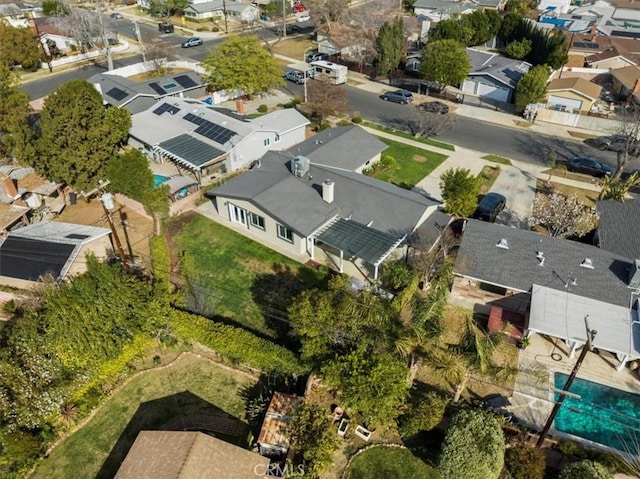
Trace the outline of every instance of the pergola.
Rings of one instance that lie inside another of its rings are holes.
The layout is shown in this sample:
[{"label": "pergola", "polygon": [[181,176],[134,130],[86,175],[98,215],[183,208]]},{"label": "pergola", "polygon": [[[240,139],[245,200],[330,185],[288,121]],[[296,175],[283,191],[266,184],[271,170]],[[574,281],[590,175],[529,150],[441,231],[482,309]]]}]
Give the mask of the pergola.
[{"label": "pergola", "polygon": [[199,182],[202,169],[224,158],[226,154],[225,152],[193,137],[187,134],[182,134],[176,137],[166,140],[155,146],[154,150],[163,155],[171,159],[179,165],[194,173]]},{"label": "pergola", "polygon": [[358,258],[374,266],[374,279],[377,279],[380,264],[404,241],[405,236],[398,238],[354,221],[342,218],[338,218],[311,235],[311,258],[314,259],[314,249],[317,240],[338,250],[340,257],[339,270],[342,274],[345,253],[348,261]]},{"label": "pergola", "polygon": [[640,325],[637,308],[632,308],[633,302],[631,289],[629,306],[621,306],[573,294],[569,292],[533,284],[527,337],[536,332],[564,340],[571,349],[570,357],[574,356],[576,350],[587,343],[587,333],[584,320],[587,318],[590,329],[598,332],[593,342],[593,347],[614,353],[619,361],[616,370],[620,371],[629,360],[640,359]]}]

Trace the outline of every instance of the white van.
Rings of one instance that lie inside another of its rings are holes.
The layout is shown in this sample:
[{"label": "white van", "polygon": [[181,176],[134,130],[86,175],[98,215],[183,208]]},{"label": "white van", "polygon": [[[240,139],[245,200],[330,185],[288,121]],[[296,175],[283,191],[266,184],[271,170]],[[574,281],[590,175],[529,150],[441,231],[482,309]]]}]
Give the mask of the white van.
[{"label": "white van", "polygon": [[312,69],[312,74],[314,79],[319,79],[323,77],[327,77],[331,84],[339,85],[347,82],[348,69],[346,66],[326,61],[319,60],[310,63],[309,65]]}]

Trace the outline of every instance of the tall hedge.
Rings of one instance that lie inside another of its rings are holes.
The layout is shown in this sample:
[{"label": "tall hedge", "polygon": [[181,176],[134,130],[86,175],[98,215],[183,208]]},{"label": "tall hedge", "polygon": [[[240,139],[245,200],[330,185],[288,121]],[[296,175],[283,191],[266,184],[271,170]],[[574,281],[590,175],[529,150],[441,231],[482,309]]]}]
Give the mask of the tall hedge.
[{"label": "tall hedge", "polygon": [[171,322],[175,333],[181,338],[196,341],[210,348],[234,364],[244,365],[259,370],[264,373],[275,373],[289,375],[300,375],[309,371],[300,362],[298,357],[291,351],[270,341],[260,338],[245,330],[221,323],[215,322],[203,317],[180,311],[173,311]]},{"label": "tall hedge", "polygon": [[505,442],[504,435],[498,422],[490,413],[477,409],[472,410],[461,410],[450,421],[443,444],[438,468],[444,479],[497,479],[504,465]]},{"label": "tall hedge", "polygon": [[154,279],[155,291],[165,297],[168,297],[170,285],[170,256],[168,242],[164,236],[155,236],[150,239],[150,245],[153,277]]}]

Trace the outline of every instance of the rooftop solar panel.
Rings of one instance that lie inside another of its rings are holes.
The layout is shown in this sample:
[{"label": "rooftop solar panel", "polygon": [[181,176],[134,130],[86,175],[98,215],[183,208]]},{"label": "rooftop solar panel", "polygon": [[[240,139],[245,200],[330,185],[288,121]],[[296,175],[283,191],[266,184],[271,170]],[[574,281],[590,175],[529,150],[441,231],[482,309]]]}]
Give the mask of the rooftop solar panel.
[{"label": "rooftop solar panel", "polygon": [[153,82],[148,84],[150,88],[151,88],[156,92],[161,95],[165,95],[167,93],[166,92],[157,82]]},{"label": "rooftop solar panel", "polygon": [[181,109],[177,107],[176,106],[165,103],[164,103],[154,110],[153,109],[153,113],[157,115],[161,115],[166,112],[168,112],[172,114],[172,115],[178,113]]},{"label": "rooftop solar panel", "polygon": [[80,240],[89,238],[91,236],[89,235],[80,234],[74,233],[72,233],[67,235],[64,237],[71,239],[80,239]]},{"label": "rooftop solar panel", "polygon": [[128,93],[116,87],[109,89],[106,94],[111,97],[115,99],[116,101],[120,101],[127,97]]},{"label": "rooftop solar panel", "polygon": [[590,42],[575,42],[574,45],[577,48],[597,49],[599,48],[599,44],[598,43]]},{"label": "rooftop solar panel", "polygon": [[217,125],[207,121],[207,122],[198,127],[194,132],[220,144],[224,144],[228,142],[236,133],[230,130],[219,125]]},{"label": "rooftop solar panel", "polygon": [[188,121],[197,125],[201,125],[205,122],[208,121],[203,118],[199,116],[195,115],[191,113],[188,113],[188,114],[184,116],[184,119]]},{"label": "rooftop solar panel", "polygon": [[182,75],[174,77],[174,80],[184,88],[191,88],[197,86],[197,84],[192,78],[187,75]]}]

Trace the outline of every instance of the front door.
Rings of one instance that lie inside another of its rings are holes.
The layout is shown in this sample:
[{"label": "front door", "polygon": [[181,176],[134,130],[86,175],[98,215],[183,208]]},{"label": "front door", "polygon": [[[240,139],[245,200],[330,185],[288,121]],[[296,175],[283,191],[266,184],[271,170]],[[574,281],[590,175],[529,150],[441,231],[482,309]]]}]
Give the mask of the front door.
[{"label": "front door", "polygon": [[230,221],[238,223],[248,226],[247,221],[247,211],[233,204],[229,203],[229,207]]}]

